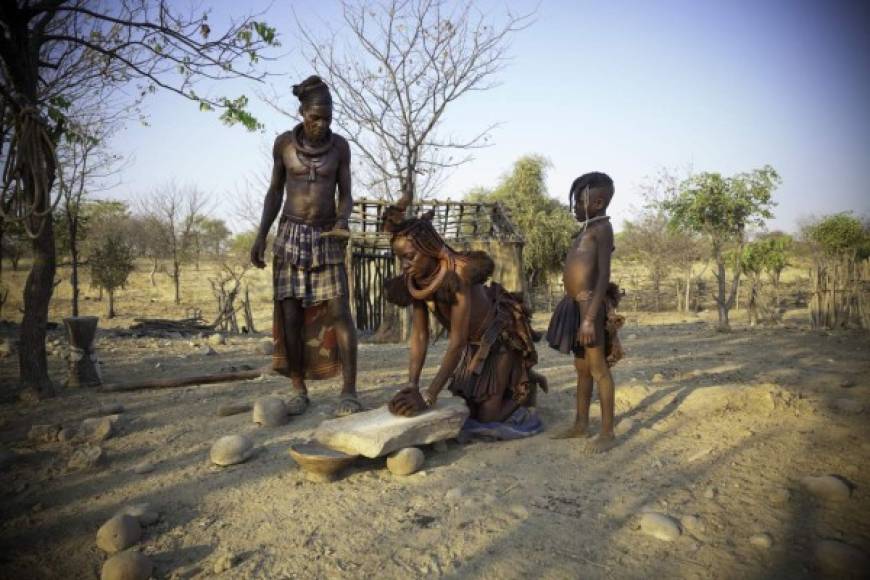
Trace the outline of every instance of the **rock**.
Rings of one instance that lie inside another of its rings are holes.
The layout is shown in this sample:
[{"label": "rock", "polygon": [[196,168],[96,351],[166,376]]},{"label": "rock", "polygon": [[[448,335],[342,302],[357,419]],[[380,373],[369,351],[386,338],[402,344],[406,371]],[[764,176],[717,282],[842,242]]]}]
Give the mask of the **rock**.
[{"label": "rock", "polygon": [[862,413],[864,409],[863,404],[857,400],[849,398],[838,398],[833,402],[832,407],[837,411],[843,414],[853,415]]},{"label": "rock", "polygon": [[659,384],[664,382],[665,380],[663,374],[659,373],[655,373],[652,378],[651,382],[655,384]]},{"label": "rock", "polygon": [[110,554],[118,552],[138,542],[141,537],[141,527],[139,521],[130,515],[122,514],[113,517],[101,526],[97,533],[97,537],[96,541],[97,547]]},{"label": "rock", "polygon": [[664,514],[653,512],[648,512],[641,515],[640,520],[640,528],[642,532],[657,539],[664,541],[673,541],[681,535],[681,530],[679,525],[675,520]]},{"label": "rock", "polygon": [[865,578],[870,568],[870,558],[860,550],[845,543],[833,540],[822,540],[815,546],[815,555],[818,566],[824,572],[832,577],[841,578]]},{"label": "rock", "polygon": [[451,489],[446,492],[445,496],[445,500],[449,502],[454,503],[461,499],[465,494],[464,489],[460,487],[456,487]]},{"label": "rock", "polygon": [[95,443],[101,442],[111,437],[114,431],[113,421],[106,417],[87,419],[83,420],[80,428],[76,437],[77,440]]},{"label": "rock", "polygon": [[97,445],[86,445],[75,450],[72,454],[68,462],[68,467],[72,469],[89,469],[103,464],[105,460],[105,455],[103,449]]},{"label": "rock", "polygon": [[521,519],[526,519],[530,516],[528,509],[524,506],[520,504],[516,504],[509,508],[510,512],[515,516]]},{"label": "rock", "polygon": [[101,580],[147,580],[151,577],[153,570],[153,564],[145,555],[133,550],[128,550],[119,553],[111,557],[104,563],[101,574]]},{"label": "rock", "polygon": [[218,439],[213,445],[210,451],[210,459],[215,465],[226,466],[241,463],[250,458],[253,452],[253,444],[250,439],[242,435],[229,435]]},{"label": "rock", "polygon": [[230,416],[243,413],[248,412],[252,410],[252,406],[249,404],[228,404],[220,407],[217,412],[218,416],[224,417],[225,416]]},{"label": "rock", "polygon": [[218,354],[210,345],[204,345],[197,350],[198,354],[205,356],[210,356]]},{"label": "rock", "polygon": [[138,521],[140,525],[146,527],[155,524],[159,519],[159,513],[151,508],[150,503],[142,502],[144,503],[132,504],[124,507],[115,514],[117,516],[126,515],[134,518]]},{"label": "rock", "polygon": [[4,470],[8,467],[14,463],[17,458],[17,454],[13,451],[4,449],[0,449],[0,470]]},{"label": "rock", "polygon": [[616,435],[623,435],[627,433],[633,429],[636,424],[634,420],[627,418],[620,420],[617,424],[614,429]]},{"label": "rock", "polygon": [[817,497],[825,500],[838,501],[844,501],[849,499],[851,495],[851,486],[840,477],[833,475],[826,475],[822,476],[808,476],[800,479],[801,485]]},{"label": "rock", "polygon": [[235,554],[229,553],[225,553],[220,555],[216,558],[213,567],[214,574],[220,574],[231,569],[236,565],[238,558]]},{"label": "rock", "polygon": [[289,420],[288,410],[283,400],[278,397],[271,396],[259,399],[254,403],[253,410],[253,421],[261,426],[274,427],[287,424]]},{"label": "rock", "polygon": [[777,506],[781,506],[787,504],[790,500],[791,495],[788,489],[781,488],[771,492],[768,496],[768,499],[771,504]]},{"label": "rock", "polygon": [[153,463],[145,461],[136,465],[133,469],[134,473],[141,475],[147,474],[153,472],[156,466]]},{"label": "rock", "polygon": [[212,346],[218,346],[226,344],[226,340],[223,334],[216,333],[209,336],[207,340],[208,344]]},{"label": "rock", "polygon": [[468,409],[463,400],[457,397],[446,397],[438,401],[434,409],[414,417],[400,417],[392,415],[386,406],[376,409],[322,422],[315,432],[313,437],[321,444],[351,455],[361,455],[371,458],[380,457],[402,448],[431,443],[456,437],[469,413]]},{"label": "rock", "polygon": [[768,549],[772,546],[773,542],[772,537],[767,533],[761,533],[751,536],[749,539],[750,544],[759,548],[764,549]]},{"label": "rock", "polygon": [[710,486],[705,489],[704,493],[704,497],[707,499],[714,499],[718,494],[718,490],[716,487]]},{"label": "rock", "polygon": [[404,476],[412,474],[418,471],[423,465],[425,461],[425,457],[422,451],[417,448],[411,447],[398,450],[390,455],[387,459],[387,467],[392,474],[400,476]]},{"label": "rock", "polygon": [[634,340],[638,338],[638,335],[634,333],[627,335],[627,338],[630,340]]},{"label": "rock", "polygon": [[107,403],[100,405],[98,410],[98,414],[102,416],[109,415],[116,415],[124,412],[125,410],[124,406],[119,403]]},{"label": "rock", "polygon": [[682,518],[681,523],[684,528],[692,532],[698,533],[702,533],[706,531],[706,526],[705,522],[698,517],[694,515],[690,515]]},{"label": "rock", "polygon": [[60,426],[54,425],[39,424],[31,426],[27,437],[30,442],[43,443],[55,442],[60,431]]},{"label": "rock", "polygon": [[257,343],[257,350],[260,354],[268,356],[272,355],[274,351],[274,346],[273,341],[270,337],[269,339],[263,339]]}]

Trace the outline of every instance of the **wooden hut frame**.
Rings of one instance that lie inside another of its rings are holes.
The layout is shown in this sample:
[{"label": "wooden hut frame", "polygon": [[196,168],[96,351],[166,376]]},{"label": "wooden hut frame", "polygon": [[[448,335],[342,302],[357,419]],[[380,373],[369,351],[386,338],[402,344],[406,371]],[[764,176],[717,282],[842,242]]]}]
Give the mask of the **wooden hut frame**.
[{"label": "wooden hut frame", "polygon": [[[407,216],[418,216],[430,210],[434,212],[432,223],[438,233],[456,250],[483,250],[491,255],[496,265],[493,279],[501,283],[510,291],[525,292],[525,280],[522,274],[522,255],[523,239],[510,219],[509,212],[501,203],[425,200],[408,207]],[[384,294],[384,282],[398,273],[398,265],[390,247],[390,235],[380,231],[384,212],[391,202],[362,199],[355,201],[350,221],[352,237],[347,247],[347,255],[352,313],[357,329],[365,334],[374,332],[381,328],[392,307],[386,301]],[[406,339],[407,330],[407,312],[400,311],[400,340]]]}]

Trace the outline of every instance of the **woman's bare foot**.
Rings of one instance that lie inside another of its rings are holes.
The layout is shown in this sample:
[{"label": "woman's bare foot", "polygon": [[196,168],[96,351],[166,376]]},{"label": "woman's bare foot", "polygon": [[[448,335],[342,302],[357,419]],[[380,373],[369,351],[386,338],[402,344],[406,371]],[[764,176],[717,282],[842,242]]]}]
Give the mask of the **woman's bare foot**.
[{"label": "woman's bare foot", "polygon": [[588,430],[588,426],[580,423],[575,423],[570,427],[561,429],[550,435],[550,439],[559,440],[557,439],[587,438],[589,435]]},{"label": "woman's bare foot", "polygon": [[613,434],[608,435],[600,434],[591,441],[586,444],[586,452],[589,454],[598,454],[606,452],[613,448],[616,444],[616,440]]}]

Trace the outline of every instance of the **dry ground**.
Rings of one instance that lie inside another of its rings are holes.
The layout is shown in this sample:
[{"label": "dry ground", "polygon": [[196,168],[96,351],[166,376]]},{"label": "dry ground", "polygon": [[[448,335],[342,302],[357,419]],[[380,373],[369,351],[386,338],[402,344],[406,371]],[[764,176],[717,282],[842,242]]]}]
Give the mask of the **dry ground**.
[{"label": "dry ground", "polygon": [[[332,415],[337,382],[313,383],[313,405],[306,415],[281,428],[258,428],[247,414],[218,418],[217,407],[287,390],[280,378],[118,395],[78,389],[31,408],[20,403],[0,404],[0,446],[19,455],[0,471],[0,576],[7,578],[97,578],[104,556],[94,543],[96,529],[122,506],[146,500],[162,514],[159,523],[146,529],[138,548],[154,560],[157,578],[410,578],[815,578],[819,573],[812,549],[819,539],[839,539],[870,553],[870,435],[866,413],[835,410],[834,401],[845,398],[870,408],[870,339],[867,334],[812,332],[798,318],[779,328],[715,333],[709,321],[659,316],[630,321],[622,336],[629,355],[615,368],[619,417],[634,423],[620,438],[620,445],[604,456],[585,456],[580,441],[552,441],[545,435],[507,443],[449,444],[446,451],[427,448],[425,471],[406,478],[392,476],[380,461],[362,462],[336,484],[308,483],[287,454],[289,442],[307,437],[320,421]],[[258,338],[236,337],[211,356],[199,355],[190,338],[135,337],[104,331],[98,350],[107,380],[189,373],[266,362],[256,349]],[[73,447],[63,443],[33,444],[25,439],[31,424],[75,425],[108,401],[125,406],[123,432],[103,443],[109,463],[93,471],[69,471],[65,465]],[[361,345],[359,382],[364,403],[371,408],[385,403],[406,374],[407,345]],[[571,360],[541,345],[539,369],[551,379],[551,393],[541,397],[539,409],[549,429],[571,419],[575,385]],[[209,465],[209,445],[221,435],[249,433],[259,449],[249,462],[224,469]],[[851,499],[837,504],[810,498],[797,482],[802,476],[838,473],[854,486]],[[637,531],[637,513],[650,507],[684,522],[682,536],[668,544]],[[0,380],[11,383],[16,372],[14,359],[0,359]],[[218,576],[213,564],[227,553],[236,556],[236,566]],[[752,546],[749,537],[764,531],[774,539],[770,550]],[[445,345],[441,340],[429,357],[425,376],[431,377]],[[132,468],[145,460],[157,465],[153,472],[139,476]],[[63,377],[63,360],[51,358],[53,377]],[[688,515],[700,522],[690,529]]]}]

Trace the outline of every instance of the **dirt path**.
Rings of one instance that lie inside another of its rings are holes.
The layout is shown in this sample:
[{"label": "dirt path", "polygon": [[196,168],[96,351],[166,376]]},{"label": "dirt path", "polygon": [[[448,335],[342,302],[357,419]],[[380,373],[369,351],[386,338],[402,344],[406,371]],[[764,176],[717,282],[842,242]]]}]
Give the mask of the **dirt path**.
[{"label": "dirt path", "polygon": [[[218,418],[218,407],[286,390],[281,379],[110,395],[80,390],[31,408],[18,403],[0,406],[0,446],[19,455],[0,470],[0,571],[8,578],[97,578],[104,556],[94,543],[95,530],[122,506],[145,500],[162,515],[158,524],[146,528],[138,547],[155,562],[157,578],[211,577],[221,556],[233,555],[235,564],[219,578],[398,578],[432,576],[452,578],[815,578],[819,573],[813,550],[820,539],[839,539],[870,554],[870,429],[864,409],[870,410],[870,338],[865,334],[811,332],[796,326],[719,334],[703,323],[630,326],[623,335],[629,355],[616,369],[618,411],[623,419],[621,444],[605,456],[586,457],[579,441],[551,441],[545,435],[508,443],[449,444],[446,450],[426,449],[426,470],[406,478],[392,476],[380,461],[362,462],[336,484],[306,482],[286,452],[290,441],[306,438],[321,420],[331,415],[338,387],[334,381],[314,384],[312,409],[283,428],[257,428],[246,414]],[[236,339],[205,356],[185,338],[102,338],[99,351],[109,380],[264,364],[254,339]],[[124,404],[122,432],[103,443],[108,463],[92,471],[68,470],[71,444],[27,442],[31,424],[74,425],[108,402]],[[407,346],[363,344],[360,351],[360,385],[366,406],[384,404],[405,375]],[[548,428],[570,420],[575,387],[571,360],[541,346],[539,369],[550,378],[551,394],[541,396],[539,410]],[[224,469],[209,465],[209,445],[220,435],[248,433],[259,449],[249,462]],[[854,486],[850,499],[842,502],[819,501],[799,485],[801,476],[839,474]],[[681,522],[682,533],[673,543],[654,539],[636,529],[640,511],[661,511]],[[751,535],[767,532],[774,542],[768,550],[750,544]],[[432,376],[443,348],[443,341],[429,354],[426,378]],[[0,360],[0,381],[12,378],[14,362]],[[138,475],[133,468],[144,461],[154,463],[154,471]],[[57,377],[62,360],[53,358]]]}]

